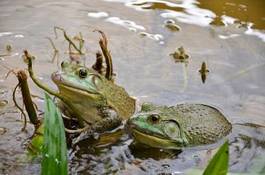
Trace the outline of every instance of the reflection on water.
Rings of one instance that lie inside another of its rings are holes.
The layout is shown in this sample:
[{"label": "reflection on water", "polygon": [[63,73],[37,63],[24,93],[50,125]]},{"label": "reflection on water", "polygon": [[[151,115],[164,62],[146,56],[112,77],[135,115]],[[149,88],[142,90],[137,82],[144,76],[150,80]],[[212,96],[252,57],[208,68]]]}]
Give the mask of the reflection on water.
[{"label": "reflection on water", "polygon": [[[245,34],[249,35],[253,35],[261,38],[264,43],[265,41],[265,34],[257,29],[265,30],[265,1],[257,0],[253,1],[243,0],[238,1],[216,0],[212,1],[206,0],[198,0],[200,1],[193,0],[177,1],[153,0],[133,0],[129,1],[114,1],[117,2],[124,2],[127,6],[135,8],[137,10],[161,10],[161,17],[169,19],[175,19],[180,22],[191,24],[195,24],[201,26],[207,26],[211,25],[224,26],[235,25],[239,28],[245,28]],[[111,17],[105,20],[122,26],[123,26],[133,31],[141,30],[145,30],[145,27],[135,24],[135,22],[128,20],[122,20],[118,17]],[[107,17],[109,13],[103,12],[92,12],[88,13],[88,17],[98,18]],[[222,39],[226,39],[234,36],[239,34],[232,34],[232,36],[224,37],[219,37]]]},{"label": "reflection on water", "polygon": [[199,0],[198,7],[205,9],[209,9],[209,10],[214,12],[216,15],[212,24],[225,24],[223,20],[222,19],[223,16],[227,16],[231,17],[235,19],[237,23],[251,23],[255,24],[252,27],[256,29],[265,29],[265,1],[261,0],[250,0],[252,1],[246,0],[212,0],[214,1],[208,0]]},{"label": "reflection on water", "polygon": [[[194,22],[202,20],[205,21],[200,24],[209,24],[209,23],[217,25],[226,25],[227,18],[232,19],[232,22],[243,23],[254,23],[253,28],[258,29],[265,29],[265,13],[264,9],[265,5],[265,1],[259,0],[250,1],[248,0],[212,0],[214,1],[206,0],[197,0],[176,1],[154,0],[140,0],[131,2],[131,5],[139,6],[143,9],[162,10],[168,10],[178,12],[176,13],[171,13],[174,14],[181,19],[181,15],[183,17],[187,14],[186,18],[190,17],[190,21],[189,19],[186,20],[191,22],[192,18],[191,16],[196,17],[202,17],[200,18],[193,18]],[[208,20],[207,18],[213,18]]]},{"label": "reflection on water", "polygon": [[206,0],[198,0],[200,1],[193,0],[179,1],[175,2],[160,0],[139,0],[137,1],[129,2],[128,5],[134,8],[140,10],[161,10],[161,16],[165,18],[174,19],[180,22],[191,24],[194,24],[202,26],[216,25],[219,26],[226,26],[234,24],[238,27],[242,27],[246,28],[245,34],[254,35],[260,38],[265,42],[265,34],[256,29],[265,30],[265,1],[259,0],[250,1],[246,0],[239,0],[241,1],[233,0],[229,1],[225,0],[216,0],[212,1]]}]

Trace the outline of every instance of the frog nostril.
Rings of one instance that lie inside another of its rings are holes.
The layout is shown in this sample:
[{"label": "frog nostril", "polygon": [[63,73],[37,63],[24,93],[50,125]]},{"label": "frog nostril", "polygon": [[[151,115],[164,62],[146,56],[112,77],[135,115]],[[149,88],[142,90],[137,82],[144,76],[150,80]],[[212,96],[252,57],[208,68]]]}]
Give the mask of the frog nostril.
[{"label": "frog nostril", "polygon": [[64,68],[66,65],[67,64],[66,61],[62,61],[61,64],[61,68]]}]

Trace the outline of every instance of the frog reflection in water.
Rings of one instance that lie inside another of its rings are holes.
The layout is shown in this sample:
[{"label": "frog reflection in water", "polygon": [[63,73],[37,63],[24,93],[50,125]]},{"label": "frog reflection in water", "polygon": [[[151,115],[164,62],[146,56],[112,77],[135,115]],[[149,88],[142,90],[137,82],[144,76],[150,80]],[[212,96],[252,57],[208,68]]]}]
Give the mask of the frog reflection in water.
[{"label": "frog reflection in water", "polygon": [[[92,126],[97,125],[97,131],[103,131],[107,130],[112,129],[118,126],[122,120],[127,119],[134,113],[135,107],[135,100],[129,96],[127,92],[121,87],[108,80],[102,75],[92,69],[89,69],[79,64],[70,63],[66,62],[62,62],[61,67],[63,69],[52,74],[52,79],[58,87],[60,95],[64,97],[64,102],[68,103],[61,103],[67,107],[67,111],[74,117],[80,118],[88,124]],[[71,104],[70,108],[67,104]]]},{"label": "frog reflection in water", "polygon": [[157,106],[153,104],[146,103],[142,105],[141,112],[130,118],[128,122],[128,126],[129,130],[136,141],[153,147],[169,149],[179,149],[185,147],[192,146],[196,146],[206,144],[211,144],[216,142],[220,139],[228,134],[231,130],[232,126],[220,111],[212,107],[206,105],[198,104],[181,104],[174,106],[170,107],[164,106]]}]

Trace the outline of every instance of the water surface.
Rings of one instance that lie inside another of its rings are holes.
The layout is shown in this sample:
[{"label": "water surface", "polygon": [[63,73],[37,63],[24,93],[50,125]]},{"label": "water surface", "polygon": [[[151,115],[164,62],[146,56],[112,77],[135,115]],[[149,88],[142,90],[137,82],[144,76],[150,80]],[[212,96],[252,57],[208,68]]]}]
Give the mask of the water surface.
[{"label": "water surface", "polygon": [[[265,147],[264,128],[255,125],[265,125],[265,78],[265,20],[264,1],[260,0],[249,1],[245,0],[221,0],[217,1],[195,0],[178,1],[148,0],[144,1],[122,0],[91,1],[79,0],[74,2],[65,0],[59,1],[42,0],[16,1],[1,0],[0,5],[0,41],[1,55],[5,53],[5,46],[10,43],[13,48],[11,56],[1,56],[1,64],[9,67],[22,69],[27,67],[21,58],[23,49],[27,49],[37,57],[34,63],[34,70],[43,81],[56,88],[50,79],[50,74],[58,69],[57,65],[50,62],[52,55],[52,49],[46,37],[54,37],[53,26],[59,26],[65,28],[69,34],[74,35],[82,32],[87,42],[87,65],[93,64],[98,46],[99,35],[91,31],[95,29],[101,29],[107,34],[113,59],[114,70],[117,75],[115,81],[126,89],[131,95],[136,97],[140,103],[149,101],[160,104],[171,105],[188,102],[209,104],[218,108],[225,114],[231,123],[251,123],[251,126],[234,125],[232,133],[229,137],[230,147],[230,172],[261,172],[265,166]],[[71,174],[137,174],[182,173],[191,168],[203,169],[220,143],[211,147],[186,149],[179,151],[170,151],[146,148],[134,145],[128,136],[124,135],[119,142],[109,146],[98,148],[88,141],[76,145],[75,149],[69,150],[70,170]],[[30,163],[25,159],[23,143],[31,134],[32,127],[28,128],[28,133],[21,132],[22,123],[20,119],[20,115],[13,106],[11,93],[17,82],[14,75],[5,80],[4,75],[9,71],[2,67],[0,71],[1,78],[0,91],[1,103],[0,110],[0,137],[0,174],[38,174],[40,170],[39,162]],[[169,54],[182,45],[190,56],[187,64],[176,62]],[[60,50],[60,60],[68,60],[67,43],[61,38],[56,41],[56,45]],[[198,70],[204,60],[210,71],[203,84]],[[169,19],[179,27],[180,31],[173,31],[165,26]],[[43,96],[43,92],[30,82],[32,93]],[[43,109],[43,101],[36,99],[38,105]]]}]

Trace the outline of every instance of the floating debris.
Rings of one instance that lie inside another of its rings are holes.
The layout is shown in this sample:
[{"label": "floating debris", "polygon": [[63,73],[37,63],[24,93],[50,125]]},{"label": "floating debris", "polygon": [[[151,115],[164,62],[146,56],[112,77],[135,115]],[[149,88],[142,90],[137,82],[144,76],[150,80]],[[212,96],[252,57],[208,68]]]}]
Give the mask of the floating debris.
[{"label": "floating debris", "polygon": [[167,19],[164,23],[164,26],[170,30],[171,31],[175,32],[176,31],[180,31],[181,29],[176,23],[175,25],[175,21],[171,19],[168,20]]},{"label": "floating debris", "polygon": [[0,108],[5,106],[9,103],[8,102],[7,100],[0,100]]},{"label": "floating debris", "polygon": [[188,62],[189,55],[187,54],[186,53],[183,46],[180,47],[175,50],[175,52],[171,53],[170,56],[172,56],[175,60],[175,62]]},{"label": "floating debris", "polygon": [[204,61],[201,66],[201,69],[199,71],[201,75],[202,82],[205,83],[206,79],[207,73],[209,73],[209,71],[206,66],[206,64]]},{"label": "floating debris", "polygon": [[7,129],[3,127],[0,127],[0,135],[2,135],[6,133],[7,131]]},{"label": "floating debris", "polygon": [[159,34],[153,34],[145,32],[139,32],[138,34],[142,37],[147,37],[151,39],[159,42],[159,44],[164,44],[163,38],[164,39],[163,35]]},{"label": "floating debris", "polygon": [[[11,56],[11,53],[10,53],[12,50],[12,46],[8,44],[7,44],[5,48],[6,52],[7,53],[1,54],[0,52],[0,57]],[[1,58],[1,60],[4,60],[4,58]]]},{"label": "floating debris", "polygon": [[12,46],[9,44],[6,45],[6,50],[7,52],[11,52],[12,50]]}]

